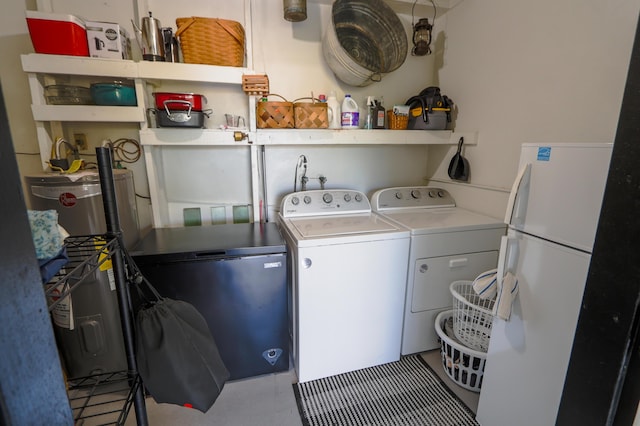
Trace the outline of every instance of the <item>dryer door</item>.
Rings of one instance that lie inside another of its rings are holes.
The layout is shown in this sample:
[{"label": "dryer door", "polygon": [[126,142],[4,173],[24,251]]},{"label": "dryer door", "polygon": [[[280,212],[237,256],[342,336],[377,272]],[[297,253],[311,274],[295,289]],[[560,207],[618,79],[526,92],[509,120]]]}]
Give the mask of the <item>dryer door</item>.
[{"label": "dryer door", "polygon": [[498,251],[485,251],[487,252],[471,253],[449,256],[417,259],[414,265],[414,282],[411,303],[411,311],[415,313],[435,309],[451,309],[453,299],[449,289],[451,282],[459,280],[473,280],[481,273],[490,269],[495,268],[497,263]]}]

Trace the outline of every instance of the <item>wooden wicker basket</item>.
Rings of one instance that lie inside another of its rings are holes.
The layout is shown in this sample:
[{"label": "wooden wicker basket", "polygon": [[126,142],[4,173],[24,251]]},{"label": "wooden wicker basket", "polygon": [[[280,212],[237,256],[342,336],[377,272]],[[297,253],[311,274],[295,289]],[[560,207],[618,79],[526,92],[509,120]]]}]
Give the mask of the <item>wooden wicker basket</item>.
[{"label": "wooden wicker basket", "polygon": [[387,110],[388,122],[388,128],[392,130],[406,130],[408,123],[408,115],[401,115],[395,114],[393,110]]},{"label": "wooden wicker basket", "polygon": [[195,17],[176,18],[177,29],[176,34],[180,41],[184,63],[242,67],[244,63],[245,35],[244,29],[239,22],[217,18]]},{"label": "wooden wicker basket", "polygon": [[[329,126],[327,102],[321,102],[316,98],[310,97],[297,99],[293,102],[295,119],[295,128],[302,129],[315,129],[328,128]],[[297,102],[308,98],[312,102]]]},{"label": "wooden wicker basket", "polygon": [[[257,128],[265,129],[268,128],[294,128],[295,123],[293,103],[288,101],[282,96],[275,94],[267,94],[262,99],[256,103],[256,122]],[[275,101],[261,100],[264,99],[268,99],[268,96],[276,96],[282,99],[284,101]]]}]

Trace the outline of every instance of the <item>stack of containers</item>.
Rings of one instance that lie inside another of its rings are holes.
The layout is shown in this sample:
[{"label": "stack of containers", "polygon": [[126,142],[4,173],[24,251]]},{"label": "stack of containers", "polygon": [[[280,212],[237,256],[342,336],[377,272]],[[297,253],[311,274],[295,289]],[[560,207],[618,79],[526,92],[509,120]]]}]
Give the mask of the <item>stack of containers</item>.
[{"label": "stack of containers", "polygon": [[213,110],[203,108],[207,101],[204,95],[191,93],[154,92],[153,95],[155,99],[155,113],[157,121],[158,127],[175,127],[198,128],[204,128],[205,117],[208,118]]},{"label": "stack of containers", "polygon": [[441,312],[437,317],[435,323],[436,331],[441,341],[441,353],[444,370],[451,379],[464,388],[476,392],[480,392],[493,319],[492,311],[495,299],[481,299],[474,290],[472,281],[455,281],[449,286],[453,297],[453,309]]}]

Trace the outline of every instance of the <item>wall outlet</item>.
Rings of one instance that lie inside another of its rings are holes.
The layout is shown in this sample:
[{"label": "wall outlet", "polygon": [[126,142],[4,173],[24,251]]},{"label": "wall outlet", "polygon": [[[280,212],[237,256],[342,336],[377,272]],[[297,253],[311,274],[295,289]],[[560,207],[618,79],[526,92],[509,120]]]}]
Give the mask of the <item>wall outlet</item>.
[{"label": "wall outlet", "polygon": [[86,135],[82,133],[74,133],[73,135],[73,139],[76,146],[78,150],[85,150],[88,148],[87,143]]}]

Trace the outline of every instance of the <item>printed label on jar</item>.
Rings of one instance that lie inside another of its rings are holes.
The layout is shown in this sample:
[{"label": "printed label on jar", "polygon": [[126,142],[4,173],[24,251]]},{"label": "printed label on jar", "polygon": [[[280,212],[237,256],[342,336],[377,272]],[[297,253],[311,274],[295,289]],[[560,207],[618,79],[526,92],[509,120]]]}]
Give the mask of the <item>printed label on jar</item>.
[{"label": "printed label on jar", "polygon": [[359,112],[342,112],[341,117],[341,123],[342,127],[358,127],[359,125]]}]

